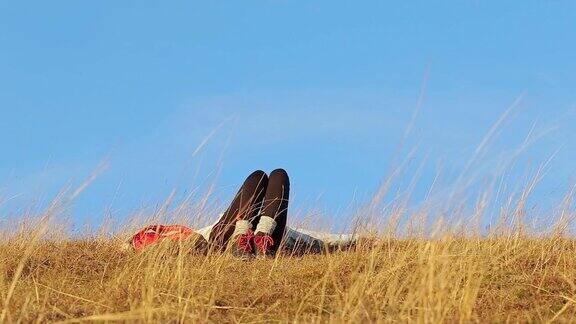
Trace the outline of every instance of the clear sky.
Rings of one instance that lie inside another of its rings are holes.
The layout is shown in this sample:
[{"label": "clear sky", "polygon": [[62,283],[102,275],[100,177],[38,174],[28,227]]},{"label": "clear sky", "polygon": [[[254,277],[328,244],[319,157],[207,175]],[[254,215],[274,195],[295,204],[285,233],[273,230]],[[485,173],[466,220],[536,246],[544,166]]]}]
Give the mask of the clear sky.
[{"label": "clear sky", "polygon": [[[374,192],[393,163],[393,155],[412,116],[424,83],[424,100],[402,155],[418,144],[412,171],[427,157],[416,191],[424,193],[440,164],[448,174],[462,169],[493,123],[522,94],[523,98],[483,160],[473,171],[484,170],[518,146],[534,124],[536,133],[551,131],[530,150],[523,161],[537,164],[561,147],[539,196],[543,200],[560,195],[575,178],[576,138],[574,111],[576,100],[576,2],[564,0],[486,1],[274,1],[0,1],[0,196],[13,199],[2,208],[39,196],[49,197],[68,183],[79,183],[105,159],[110,166],[77,201],[75,212],[80,218],[97,219],[110,203],[119,218],[142,206],[154,206],[176,188],[181,195],[215,178],[217,191],[225,199],[252,169],[286,168],[291,176],[294,205],[336,212]],[[207,144],[193,154],[205,138]]]}]

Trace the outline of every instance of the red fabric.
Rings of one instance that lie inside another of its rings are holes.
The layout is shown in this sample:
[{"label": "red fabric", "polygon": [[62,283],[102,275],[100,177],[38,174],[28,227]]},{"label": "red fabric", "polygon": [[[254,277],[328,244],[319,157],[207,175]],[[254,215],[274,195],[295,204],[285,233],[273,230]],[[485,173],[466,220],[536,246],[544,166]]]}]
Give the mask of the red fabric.
[{"label": "red fabric", "polygon": [[132,238],[131,242],[133,247],[136,251],[140,251],[148,246],[156,244],[164,240],[168,240],[177,241],[185,239],[192,235],[194,231],[186,226],[178,225],[152,225],[144,228],[137,232]]}]

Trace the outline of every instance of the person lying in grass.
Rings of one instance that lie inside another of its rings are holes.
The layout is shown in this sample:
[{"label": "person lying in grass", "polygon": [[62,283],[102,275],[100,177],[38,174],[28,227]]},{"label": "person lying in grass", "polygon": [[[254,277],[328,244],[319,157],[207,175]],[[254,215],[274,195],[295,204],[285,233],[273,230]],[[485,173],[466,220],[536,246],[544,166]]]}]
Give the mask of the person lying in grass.
[{"label": "person lying in grass", "polygon": [[233,255],[242,258],[261,257],[259,258],[273,257],[281,248],[294,254],[315,253],[341,249],[346,249],[356,245],[359,239],[357,235],[349,234],[332,234],[291,228],[286,226],[288,210],[290,184],[287,172],[282,169],[276,169],[268,175],[260,170],[256,171],[249,175],[241,187],[230,205],[217,222],[210,226],[195,231],[183,225],[153,225],[145,227],[132,236],[130,243],[132,249],[139,251],[158,243],[169,241],[182,242],[187,241],[192,242],[196,250],[204,252],[210,249],[219,251],[230,250]]}]

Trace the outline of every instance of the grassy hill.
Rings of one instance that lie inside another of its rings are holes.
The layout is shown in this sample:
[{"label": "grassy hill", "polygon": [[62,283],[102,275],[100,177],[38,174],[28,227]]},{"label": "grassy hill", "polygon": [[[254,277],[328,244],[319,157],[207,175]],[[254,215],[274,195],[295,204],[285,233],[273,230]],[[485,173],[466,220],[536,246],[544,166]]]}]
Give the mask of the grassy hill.
[{"label": "grassy hill", "polygon": [[16,237],[0,245],[0,292],[3,322],[61,321],[65,322],[100,321],[259,322],[321,322],[414,321],[436,323],[440,322],[571,321],[576,317],[576,242],[556,236],[537,238],[514,234],[490,237],[456,236],[447,234],[436,238],[422,239],[384,239],[376,248],[300,257],[280,256],[273,260],[239,261],[226,254],[193,255],[186,247],[160,246],[139,254],[122,252],[112,240],[31,240],[25,236]]}]

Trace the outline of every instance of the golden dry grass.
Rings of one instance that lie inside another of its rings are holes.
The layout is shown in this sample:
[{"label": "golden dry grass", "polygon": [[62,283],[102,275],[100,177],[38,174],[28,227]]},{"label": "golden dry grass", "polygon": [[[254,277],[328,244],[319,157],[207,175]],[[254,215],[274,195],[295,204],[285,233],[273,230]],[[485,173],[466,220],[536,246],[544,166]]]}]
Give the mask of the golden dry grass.
[{"label": "golden dry grass", "polygon": [[576,315],[576,241],[559,237],[532,238],[515,235],[487,238],[474,237],[462,238],[446,235],[435,239],[386,239],[376,248],[301,257],[281,256],[274,260],[239,261],[224,253],[201,256],[191,254],[184,248],[176,250],[163,246],[139,254],[121,253],[111,240],[69,240],[29,242],[15,239],[0,246],[0,290],[3,303],[1,316],[5,322],[33,322],[56,321],[71,322],[94,321],[249,322],[429,322],[517,322],[572,321]]}]

